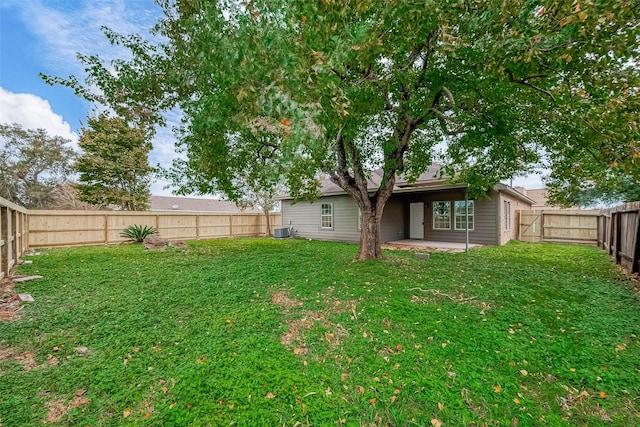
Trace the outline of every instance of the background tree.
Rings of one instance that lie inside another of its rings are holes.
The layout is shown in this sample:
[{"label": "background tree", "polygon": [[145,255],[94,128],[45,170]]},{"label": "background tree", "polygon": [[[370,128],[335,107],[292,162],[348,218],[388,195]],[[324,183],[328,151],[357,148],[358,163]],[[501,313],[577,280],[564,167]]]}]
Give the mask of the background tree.
[{"label": "background tree", "polygon": [[72,164],[76,155],[75,151],[67,145],[71,142],[59,136],[51,136],[43,129],[23,129],[19,124],[0,124],[0,196],[15,203],[31,209],[53,209],[55,204],[55,189],[57,185],[65,185],[73,172]]},{"label": "background tree", "polygon": [[57,184],[52,193],[53,201],[50,208],[56,210],[97,210],[96,206],[87,203],[80,200],[77,188],[77,184],[72,182],[68,182],[63,184]]},{"label": "background tree", "polygon": [[[569,178],[573,171],[563,166],[578,158],[590,169],[590,175],[605,174],[615,163],[637,169],[638,116],[624,108],[610,109],[620,101],[637,99],[640,83],[634,61],[638,51],[638,11],[633,1],[588,2],[514,1],[465,2],[456,0],[427,2],[374,0],[357,2],[256,0],[244,6],[226,2],[185,1],[161,1],[166,16],[155,29],[167,41],[153,46],[137,36],[119,36],[106,32],[112,41],[132,48],[133,59],[112,64],[125,73],[111,73],[99,57],[82,57],[93,83],[109,98],[156,115],[155,104],[167,107],[177,104],[186,115],[179,142],[187,156],[174,165],[188,180],[177,180],[185,188],[208,188],[239,200],[238,176],[254,167],[263,155],[275,163],[295,198],[317,197],[319,173],[325,174],[355,200],[362,213],[360,259],[381,256],[379,235],[382,213],[399,173],[413,180],[435,159],[440,145],[446,174],[469,184],[469,195],[480,195],[497,182],[539,166],[554,168],[553,182]],[[256,120],[271,123],[273,139],[247,138]],[[384,170],[380,185],[371,193],[366,185],[372,169]],[[86,92],[76,78],[51,80]],[[606,122],[597,114],[607,113]]]},{"label": "background tree", "polygon": [[149,204],[150,193],[149,188],[152,169],[149,165],[148,154],[151,149],[148,132],[143,129],[131,126],[122,117],[110,117],[104,114],[94,117],[88,117],[87,127],[82,128],[79,145],[83,152],[79,157],[75,166],[80,175],[77,187],[80,200],[102,208],[113,204],[124,210],[146,210]]}]

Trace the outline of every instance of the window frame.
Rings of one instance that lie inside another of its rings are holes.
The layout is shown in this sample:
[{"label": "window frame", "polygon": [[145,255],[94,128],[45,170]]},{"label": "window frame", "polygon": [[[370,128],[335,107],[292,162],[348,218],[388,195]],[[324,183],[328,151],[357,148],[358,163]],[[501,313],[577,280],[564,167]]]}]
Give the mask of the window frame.
[{"label": "window frame", "polygon": [[512,221],[511,206],[511,202],[507,200],[504,200],[503,207],[504,213],[503,211],[504,229],[506,231],[511,231],[512,229]]},{"label": "window frame", "polygon": [[[432,230],[436,231],[442,231],[451,230],[451,201],[434,201],[430,204],[432,204]],[[436,223],[437,219],[445,215],[436,215],[436,205],[445,203],[448,207],[448,227],[445,228],[437,226]]]},{"label": "window frame", "polygon": [[[467,212],[468,212],[470,227],[467,229],[470,231],[474,231],[475,227],[475,205],[474,200],[455,200],[454,203],[454,216],[453,214],[454,230],[457,231],[467,231],[464,210],[461,215],[458,214],[456,207],[457,203],[461,203],[463,209],[465,203],[468,203]],[[462,218],[465,226],[460,228],[457,225],[457,220],[459,216],[463,217]],[[469,209],[471,212],[469,213]]]},{"label": "window frame", "polygon": [[[320,228],[323,230],[333,230],[334,222],[334,214],[333,203],[321,203],[320,222]],[[329,226],[324,226],[326,217],[329,221]],[[328,213],[325,210],[325,206],[327,206],[329,210]]]}]

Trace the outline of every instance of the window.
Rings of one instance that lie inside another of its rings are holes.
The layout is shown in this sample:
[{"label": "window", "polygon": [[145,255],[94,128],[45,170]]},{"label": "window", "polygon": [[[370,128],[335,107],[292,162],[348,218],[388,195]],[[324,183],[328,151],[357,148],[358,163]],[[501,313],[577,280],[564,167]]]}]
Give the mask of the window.
[{"label": "window", "polygon": [[432,207],[433,205],[433,230],[449,230],[451,227],[451,206],[450,202],[446,201],[434,201]]},{"label": "window", "polygon": [[511,230],[512,226],[511,215],[511,205],[510,201],[504,201],[503,204],[503,219],[504,229],[507,230]]},{"label": "window", "polygon": [[468,220],[468,230],[474,230],[474,200],[470,200],[466,201],[455,201],[455,230],[467,230],[467,216],[465,213],[465,203],[467,204]]},{"label": "window", "polygon": [[329,203],[323,203],[321,206],[321,229],[333,229],[333,205]]}]

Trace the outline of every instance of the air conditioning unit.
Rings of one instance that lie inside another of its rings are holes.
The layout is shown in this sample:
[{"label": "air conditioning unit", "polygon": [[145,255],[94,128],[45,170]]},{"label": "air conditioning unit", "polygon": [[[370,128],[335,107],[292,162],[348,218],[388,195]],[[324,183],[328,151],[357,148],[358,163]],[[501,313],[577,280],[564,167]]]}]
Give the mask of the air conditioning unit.
[{"label": "air conditioning unit", "polygon": [[289,228],[283,227],[281,228],[275,228],[274,231],[274,238],[280,239],[281,238],[288,238],[289,236]]}]

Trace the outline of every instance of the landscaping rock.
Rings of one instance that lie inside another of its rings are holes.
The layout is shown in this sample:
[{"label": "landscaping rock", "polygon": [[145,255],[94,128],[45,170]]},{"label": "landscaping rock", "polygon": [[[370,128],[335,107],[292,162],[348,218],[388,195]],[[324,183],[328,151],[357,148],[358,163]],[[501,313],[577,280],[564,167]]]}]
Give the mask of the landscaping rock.
[{"label": "landscaping rock", "polygon": [[13,281],[17,283],[24,282],[36,279],[40,279],[44,276],[35,275],[31,275],[33,276],[15,276],[11,278]]},{"label": "landscaping rock", "polygon": [[179,248],[185,246],[184,242],[180,241],[172,242],[167,239],[162,238],[159,236],[154,234],[149,236],[144,239],[143,244],[147,249],[152,250],[162,250],[168,247],[175,247]]},{"label": "landscaping rock", "polygon": [[149,236],[148,236],[143,240],[143,244],[147,249],[152,250],[163,249],[169,246],[170,241],[159,236],[154,234]]},{"label": "landscaping rock", "polygon": [[18,294],[19,299],[23,302],[34,302],[34,298],[29,294]]}]

